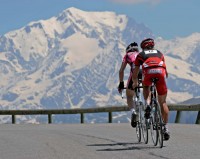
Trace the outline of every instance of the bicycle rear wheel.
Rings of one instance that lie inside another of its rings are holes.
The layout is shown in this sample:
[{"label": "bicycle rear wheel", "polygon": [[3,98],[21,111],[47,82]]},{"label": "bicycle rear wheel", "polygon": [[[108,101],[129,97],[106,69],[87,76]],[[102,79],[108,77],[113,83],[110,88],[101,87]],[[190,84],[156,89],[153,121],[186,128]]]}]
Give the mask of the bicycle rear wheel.
[{"label": "bicycle rear wheel", "polygon": [[159,104],[157,101],[156,105],[157,103],[157,115],[158,119],[157,117],[158,121],[157,119],[158,129],[158,137],[159,147],[162,148],[163,146],[163,136],[164,138],[163,133],[163,122],[162,118],[161,109]]},{"label": "bicycle rear wheel", "polygon": [[137,122],[136,129],[136,133],[138,141],[139,142],[141,142],[141,126],[140,122]]},{"label": "bicycle rear wheel", "polygon": [[155,112],[153,112],[150,118],[150,123],[149,121],[150,125],[150,130],[153,144],[155,145],[153,146],[156,146],[158,142],[158,130],[156,120],[157,115],[157,111],[155,109]]},{"label": "bicycle rear wheel", "polygon": [[142,133],[145,145],[146,144],[148,143],[148,120],[143,117],[145,116],[142,116],[141,119],[141,125]]}]

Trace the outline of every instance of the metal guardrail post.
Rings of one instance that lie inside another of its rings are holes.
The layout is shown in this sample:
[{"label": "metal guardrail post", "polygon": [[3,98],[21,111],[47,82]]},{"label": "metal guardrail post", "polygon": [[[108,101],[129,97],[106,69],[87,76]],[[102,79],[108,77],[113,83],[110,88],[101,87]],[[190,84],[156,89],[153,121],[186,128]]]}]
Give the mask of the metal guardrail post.
[{"label": "metal guardrail post", "polygon": [[181,111],[177,111],[175,122],[176,123],[180,123],[181,113]]},{"label": "metal guardrail post", "polygon": [[112,123],[112,112],[108,112],[108,115],[109,123]]},{"label": "metal guardrail post", "polygon": [[84,122],[84,113],[80,113],[81,117],[81,124],[85,123]]},{"label": "metal guardrail post", "polygon": [[16,120],[15,115],[12,115],[12,124],[15,124],[16,122]]},{"label": "metal guardrail post", "polygon": [[196,124],[200,124],[200,112],[199,110],[196,120]]},{"label": "metal guardrail post", "polygon": [[48,114],[48,123],[51,124],[52,122],[52,114]]}]

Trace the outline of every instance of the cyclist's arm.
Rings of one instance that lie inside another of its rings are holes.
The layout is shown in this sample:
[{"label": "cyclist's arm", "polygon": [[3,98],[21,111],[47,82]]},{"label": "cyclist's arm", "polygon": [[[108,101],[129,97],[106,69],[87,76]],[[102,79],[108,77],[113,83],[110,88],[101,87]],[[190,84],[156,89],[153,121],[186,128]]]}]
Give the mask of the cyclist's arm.
[{"label": "cyclist's arm", "polygon": [[166,68],[166,78],[168,78],[168,72]]},{"label": "cyclist's arm", "polygon": [[124,76],[124,71],[126,67],[127,63],[126,62],[122,62],[119,72],[119,81],[122,82],[123,82]]},{"label": "cyclist's arm", "polygon": [[168,77],[168,73],[166,64],[165,60],[164,55],[163,55],[162,59],[165,64],[166,77],[167,79]]}]

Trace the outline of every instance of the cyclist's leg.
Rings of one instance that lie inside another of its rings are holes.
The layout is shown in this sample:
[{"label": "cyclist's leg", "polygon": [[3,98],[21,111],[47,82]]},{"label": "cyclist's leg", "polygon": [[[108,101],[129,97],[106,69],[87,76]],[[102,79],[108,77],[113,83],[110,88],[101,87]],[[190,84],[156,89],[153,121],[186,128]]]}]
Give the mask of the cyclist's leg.
[{"label": "cyclist's leg", "polygon": [[150,103],[150,86],[147,86],[143,85],[143,95],[145,103],[145,105],[149,105]]},{"label": "cyclist's leg", "polygon": [[137,119],[136,106],[135,102],[133,97],[135,96],[135,92],[136,91],[132,90],[133,81],[132,80],[132,74],[130,73],[129,79],[127,83],[127,87],[126,91],[127,101],[128,106],[131,112],[131,125],[132,127],[136,127],[137,123]]},{"label": "cyclist's leg", "polygon": [[135,108],[135,104],[133,96],[134,97],[135,96],[135,92],[136,91],[132,90],[132,83],[133,85],[132,76],[132,72],[130,72],[129,78],[127,82],[127,86],[125,87],[127,87],[126,92],[127,100],[127,104],[130,110],[133,111]]},{"label": "cyclist's leg", "polygon": [[158,74],[159,81],[157,81],[156,85],[158,96],[158,101],[161,107],[161,111],[163,119],[164,122],[167,123],[168,123],[168,117],[169,111],[168,107],[166,103],[167,92],[167,88],[165,79],[165,75],[163,74]]},{"label": "cyclist's leg", "polygon": [[145,71],[144,69],[143,80],[142,78],[143,90],[143,95],[145,103],[145,105],[149,105],[150,103],[150,90],[151,82],[150,78],[151,80],[151,76],[152,75],[148,74],[148,69],[146,69]]},{"label": "cyclist's leg", "polygon": [[150,93],[151,79],[150,81],[151,77],[151,75],[147,73],[149,71],[147,70],[144,71],[143,79],[142,84],[143,82],[143,92],[144,102],[146,103],[144,103],[146,107],[145,112],[145,118],[149,118],[150,117],[150,113],[151,109],[149,105],[150,105],[150,96],[151,98]]},{"label": "cyclist's leg", "polygon": [[159,78],[159,80],[156,85],[158,94],[158,101],[161,107],[162,119],[163,117],[164,125],[164,139],[167,140],[171,137],[170,136],[167,123],[168,123],[169,109],[166,102],[167,94],[167,88],[164,75],[161,75]]},{"label": "cyclist's leg", "polygon": [[164,130],[163,128],[164,138],[165,140],[169,140],[170,136],[170,133],[168,127],[168,121],[169,111],[168,107],[166,103],[166,100],[167,94],[163,95],[158,95],[158,100],[161,107],[162,116],[164,123]]},{"label": "cyclist's leg", "polygon": [[126,91],[127,99],[127,103],[129,108],[131,112],[131,126],[135,128],[137,124],[138,118],[138,116],[136,110],[136,105],[134,100],[133,99],[134,94],[135,96],[135,92],[133,90],[127,89]]},{"label": "cyclist's leg", "polygon": [[145,103],[145,108],[146,106],[145,110],[145,114],[144,115],[146,119],[149,119],[151,110],[150,103],[150,86],[144,86],[143,84],[143,95]]},{"label": "cyclist's leg", "polygon": [[164,123],[168,123],[168,119],[169,111],[166,101],[167,94],[163,94],[165,95],[158,95],[158,101],[161,107],[161,111]]},{"label": "cyclist's leg", "polygon": [[133,97],[135,94],[135,92],[134,91],[130,89],[126,89],[127,103],[128,106],[130,110],[133,109],[135,109],[135,103],[133,99]]}]

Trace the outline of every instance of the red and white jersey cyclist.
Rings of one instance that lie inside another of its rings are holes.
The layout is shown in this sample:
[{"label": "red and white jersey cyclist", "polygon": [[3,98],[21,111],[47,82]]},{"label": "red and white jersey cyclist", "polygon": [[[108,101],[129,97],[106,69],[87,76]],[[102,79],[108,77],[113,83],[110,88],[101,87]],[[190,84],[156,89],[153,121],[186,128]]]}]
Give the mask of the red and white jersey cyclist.
[{"label": "red and white jersey cyclist", "polygon": [[133,87],[134,89],[137,85],[138,81],[137,76],[138,75],[140,66],[142,66],[143,77],[142,81],[143,87],[143,94],[145,102],[146,108],[145,118],[149,118],[150,113],[151,109],[149,106],[150,101],[149,100],[150,87],[152,83],[151,78],[156,78],[160,79],[156,82],[156,87],[158,95],[158,101],[161,107],[162,117],[165,124],[164,136],[165,140],[168,140],[170,136],[167,124],[168,122],[168,117],[169,111],[168,107],[166,103],[167,91],[166,78],[168,75],[165,62],[164,55],[158,50],[154,48],[155,43],[153,39],[149,38],[143,40],[140,45],[142,49],[142,50],[138,55],[136,58],[135,63],[135,68],[133,71]]}]

